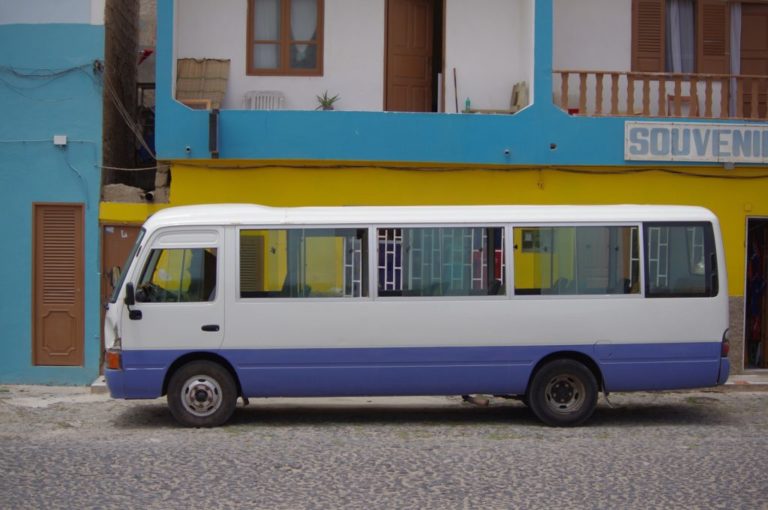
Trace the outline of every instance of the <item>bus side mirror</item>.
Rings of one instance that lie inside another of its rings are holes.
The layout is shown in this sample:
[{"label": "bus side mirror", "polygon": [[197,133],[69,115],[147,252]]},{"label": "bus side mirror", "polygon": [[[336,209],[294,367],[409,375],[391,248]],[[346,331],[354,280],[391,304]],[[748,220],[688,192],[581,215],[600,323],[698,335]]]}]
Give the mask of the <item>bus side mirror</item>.
[{"label": "bus side mirror", "polygon": [[128,308],[130,320],[141,320],[143,315],[141,310],[133,309],[129,307],[135,305],[136,299],[135,292],[133,284],[129,282],[126,285],[126,295],[124,301]]},{"label": "bus side mirror", "polygon": [[112,288],[114,289],[119,284],[121,275],[121,268],[118,266],[114,266],[108,271],[108,275],[110,282]]},{"label": "bus side mirror", "polygon": [[126,295],[124,301],[127,306],[131,306],[135,305],[135,293],[133,284],[129,282],[126,285]]}]

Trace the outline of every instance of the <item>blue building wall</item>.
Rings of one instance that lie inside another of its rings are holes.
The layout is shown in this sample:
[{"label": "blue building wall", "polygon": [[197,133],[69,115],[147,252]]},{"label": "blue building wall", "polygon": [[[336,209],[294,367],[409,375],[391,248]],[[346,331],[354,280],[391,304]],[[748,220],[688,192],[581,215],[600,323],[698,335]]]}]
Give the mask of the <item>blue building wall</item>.
[{"label": "blue building wall", "polygon": [[[552,105],[553,0],[535,0],[535,24],[533,105],[515,115],[473,115],[401,113],[389,112],[257,111],[225,110],[220,113],[220,159],[375,161],[485,165],[623,165],[624,118],[590,118],[570,116]],[[172,92],[174,24],[173,1],[158,0],[157,121],[156,141],[158,156],[164,159],[206,159],[210,157],[208,150],[208,112],[189,109],[174,101]]]},{"label": "blue building wall", "polygon": [[[5,238],[0,263],[0,279],[4,290],[0,298],[0,383],[87,384],[97,376],[100,347],[100,320],[99,239],[98,218],[102,137],[102,74],[94,68],[94,61],[104,61],[104,25],[76,24],[0,24],[0,112],[0,199],[3,205],[0,226]],[[35,367],[32,363],[32,287],[33,203],[84,203],[85,221],[85,310],[84,367]],[[67,147],[56,147],[53,143],[53,135],[67,135]]]},{"label": "blue building wall", "polygon": [[[516,115],[471,115],[336,111],[260,111],[224,110],[220,112],[219,157],[223,159],[290,160],[364,161],[482,165],[530,165],[627,166],[624,156],[625,121],[642,120],[638,117],[600,117],[570,116],[552,104],[553,20],[553,0],[534,0],[534,72],[532,105]],[[209,112],[189,109],[175,101],[172,94],[174,23],[174,1],[158,0],[157,107],[156,145],[159,158],[172,160],[209,159]],[[707,122],[707,119],[686,119],[686,123]],[[632,162],[632,166],[651,166],[656,164]],[[725,124],[736,121],[717,120]]]}]

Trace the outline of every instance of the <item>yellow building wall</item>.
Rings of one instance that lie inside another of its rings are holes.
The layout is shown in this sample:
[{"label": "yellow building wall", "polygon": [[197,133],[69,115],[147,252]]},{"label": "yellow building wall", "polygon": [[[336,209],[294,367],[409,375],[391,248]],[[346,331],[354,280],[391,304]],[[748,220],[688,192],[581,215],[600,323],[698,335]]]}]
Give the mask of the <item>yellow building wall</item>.
[{"label": "yellow building wall", "polygon": [[[286,230],[243,230],[241,236],[249,238],[261,238],[261,255],[260,253],[261,266],[249,268],[257,273],[250,275],[253,281],[241,281],[241,288],[248,291],[275,292],[281,291],[287,272],[287,241]],[[241,258],[241,268],[243,263]]]},{"label": "yellow building wall", "polygon": [[245,161],[198,161],[172,162],[170,204],[133,204],[101,203],[100,215],[102,223],[141,223],[153,212],[163,207],[207,203],[240,202],[279,206],[326,205],[424,205],[521,204],[658,204],[697,205],[709,208],[719,217],[726,250],[730,296],[742,296],[744,287],[744,254],[746,217],[768,217],[768,178],[752,178],[766,173],[764,168],[737,169],[680,167],[662,169],[599,168],[516,168],[504,167],[476,168],[362,164],[358,165],[333,166],[327,163],[306,162],[266,165]]}]

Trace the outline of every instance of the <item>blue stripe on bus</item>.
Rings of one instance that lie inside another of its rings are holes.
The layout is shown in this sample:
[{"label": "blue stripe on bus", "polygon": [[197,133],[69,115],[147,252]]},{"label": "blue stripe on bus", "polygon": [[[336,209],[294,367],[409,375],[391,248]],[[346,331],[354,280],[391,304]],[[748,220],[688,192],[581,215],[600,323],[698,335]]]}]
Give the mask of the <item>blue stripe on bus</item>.
[{"label": "blue stripe on bus", "polygon": [[[727,379],[727,364],[722,372],[719,342],[693,343],[638,344],[618,345],[607,344],[566,346],[370,348],[278,349],[227,349],[211,352],[226,359],[235,369],[244,393],[250,397],[283,396],[326,396],[447,395],[476,393],[499,394],[520,394],[525,391],[533,368],[544,357],[555,352],[578,352],[598,363],[607,391],[656,390],[713,386]],[[191,351],[181,350],[124,350],[123,355],[123,370],[106,370],[107,383],[114,398],[154,398],[160,396],[166,372],[173,362]]]}]

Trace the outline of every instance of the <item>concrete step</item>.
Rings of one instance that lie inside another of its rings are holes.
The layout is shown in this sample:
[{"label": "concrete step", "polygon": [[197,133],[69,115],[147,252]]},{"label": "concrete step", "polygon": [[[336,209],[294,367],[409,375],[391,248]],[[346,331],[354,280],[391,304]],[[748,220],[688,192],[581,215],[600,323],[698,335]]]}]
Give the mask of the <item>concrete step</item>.
[{"label": "concrete step", "polygon": [[106,381],[104,376],[100,374],[100,376],[96,378],[90,386],[90,392],[93,394],[104,394],[108,393],[108,389],[106,385]]}]

